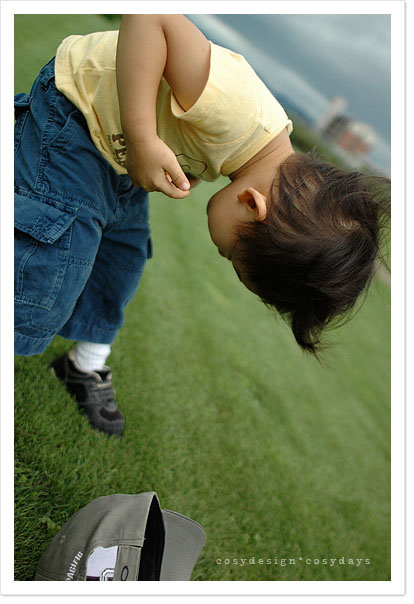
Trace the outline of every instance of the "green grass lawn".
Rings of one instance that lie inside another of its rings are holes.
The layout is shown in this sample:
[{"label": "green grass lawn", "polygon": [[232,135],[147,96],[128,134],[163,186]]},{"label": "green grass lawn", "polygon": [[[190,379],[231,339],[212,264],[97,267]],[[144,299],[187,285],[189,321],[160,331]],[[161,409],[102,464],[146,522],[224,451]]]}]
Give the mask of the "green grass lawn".
[{"label": "green grass lawn", "polygon": [[[195,581],[390,581],[390,289],[376,278],[365,303],[350,323],[332,332],[323,366],[300,352],[287,326],[275,317],[240,284],[229,263],[220,258],[207,233],[205,203],[221,183],[204,184],[193,191],[187,200],[176,201],[157,194],[151,194],[151,222],[155,257],[148,263],[139,292],[126,311],[126,323],[114,345],[110,359],[118,403],[126,417],[125,436],[121,441],[93,431],[63,387],[48,371],[49,362],[71,344],[57,337],[46,352],[33,358],[15,358],[15,580],[32,580],[41,551],[69,517],[96,496],[156,490],[163,507],[188,515],[204,526],[208,540],[192,577]],[[54,54],[54,48],[65,35],[116,27],[98,15],[27,15],[16,17],[16,91],[27,91],[39,68]]]}]

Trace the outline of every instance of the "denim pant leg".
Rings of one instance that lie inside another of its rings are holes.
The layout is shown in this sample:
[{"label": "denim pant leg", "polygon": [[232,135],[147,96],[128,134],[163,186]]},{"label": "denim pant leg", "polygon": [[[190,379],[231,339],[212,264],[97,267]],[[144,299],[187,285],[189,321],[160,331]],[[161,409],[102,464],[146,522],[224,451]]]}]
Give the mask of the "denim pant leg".
[{"label": "denim pant leg", "polygon": [[[60,332],[70,339],[81,339],[105,343],[113,340],[122,321],[122,310],[136,288],[147,256],[142,252],[140,262],[125,260],[134,270],[124,271],[125,279],[119,280],[115,297],[108,286],[108,281],[95,277],[105,271],[100,259],[107,244],[103,242],[114,227],[122,231],[122,220],[130,228],[138,223],[142,237],[141,248],[147,250],[150,244],[148,221],[148,196],[144,191],[133,188],[127,175],[118,175],[93,145],[84,117],[56,88],[54,82],[54,65],[52,61],[42,69],[29,95],[17,95],[16,102],[15,155],[15,353],[26,356],[43,352],[55,334]],[[122,219],[123,198],[139,200],[139,215],[134,214],[135,206],[128,203]],[[111,309],[110,314],[102,315],[102,299],[106,309]],[[117,256],[118,252],[114,247],[105,257]],[[118,232],[117,239],[123,240],[123,235]],[[73,314],[80,320],[70,321]]]},{"label": "denim pant leg", "polygon": [[94,342],[111,344],[115,338],[124,321],[124,309],[136,293],[147,259],[152,257],[152,245],[148,220],[148,194],[142,189],[134,188],[128,177],[124,177],[127,191],[119,194],[117,208],[107,225],[103,230],[102,237],[91,274],[70,318],[59,332],[59,334],[70,339],[81,339]]}]

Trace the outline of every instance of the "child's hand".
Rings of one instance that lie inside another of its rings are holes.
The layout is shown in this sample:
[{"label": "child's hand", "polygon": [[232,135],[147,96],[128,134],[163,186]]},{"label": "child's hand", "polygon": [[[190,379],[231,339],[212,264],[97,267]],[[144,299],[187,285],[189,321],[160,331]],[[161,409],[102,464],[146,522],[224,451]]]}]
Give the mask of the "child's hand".
[{"label": "child's hand", "polygon": [[129,175],[134,185],[142,188],[149,192],[154,191],[158,191],[163,193],[171,198],[180,199],[188,196],[190,187],[188,180],[182,170],[174,153],[157,135],[152,138],[144,141],[127,143],[127,153],[126,166]]}]

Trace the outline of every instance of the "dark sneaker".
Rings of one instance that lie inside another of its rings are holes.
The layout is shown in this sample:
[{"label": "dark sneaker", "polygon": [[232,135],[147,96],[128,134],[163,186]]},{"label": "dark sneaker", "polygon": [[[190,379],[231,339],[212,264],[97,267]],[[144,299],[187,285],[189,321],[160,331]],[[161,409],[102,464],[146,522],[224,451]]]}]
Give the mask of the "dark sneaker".
[{"label": "dark sneaker", "polygon": [[71,350],[51,363],[51,368],[55,374],[64,384],[71,395],[76,399],[79,409],[87,415],[92,427],[108,434],[121,436],[124,428],[124,419],[115,402],[110,369],[105,366],[104,370],[86,372],[81,370],[76,363],[74,350]]}]

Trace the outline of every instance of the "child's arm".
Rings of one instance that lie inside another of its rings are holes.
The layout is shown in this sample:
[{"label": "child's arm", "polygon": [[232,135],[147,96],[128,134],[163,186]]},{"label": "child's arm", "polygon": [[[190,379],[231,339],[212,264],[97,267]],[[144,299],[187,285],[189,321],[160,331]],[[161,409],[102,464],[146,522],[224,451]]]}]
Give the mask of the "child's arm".
[{"label": "child's arm", "polygon": [[210,64],[210,44],[201,32],[187,19],[182,15],[125,15],[122,19],[119,34],[117,54],[117,83],[122,127],[127,147],[127,158],[126,167],[133,182],[149,191],[158,190],[173,198],[182,198],[188,196],[188,191],[183,189],[183,184],[189,184],[173,152],[157,135],[156,112],[156,102],[159,85],[163,74],[180,105],[186,112],[194,104],[201,94],[208,80]]}]

